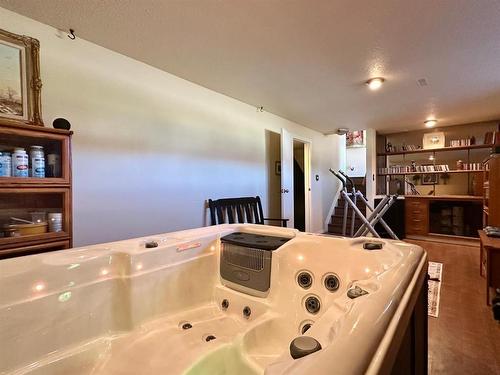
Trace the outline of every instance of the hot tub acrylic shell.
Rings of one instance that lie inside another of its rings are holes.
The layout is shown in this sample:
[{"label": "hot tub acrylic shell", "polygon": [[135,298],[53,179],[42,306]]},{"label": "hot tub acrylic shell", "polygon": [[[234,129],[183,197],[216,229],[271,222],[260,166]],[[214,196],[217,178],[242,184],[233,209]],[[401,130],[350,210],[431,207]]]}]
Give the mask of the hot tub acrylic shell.
[{"label": "hot tub acrylic shell", "polygon": [[[425,274],[426,254],[420,247],[399,241],[378,240],[384,243],[383,250],[368,251],[362,248],[366,238],[350,239],[301,233],[290,229],[250,225],[221,225],[0,261],[0,374],[279,374],[373,374],[385,372],[392,364],[407,321]],[[247,231],[293,238],[273,253],[270,290],[265,299],[230,288],[219,276],[220,237],[236,231]],[[295,361],[289,354],[289,344],[309,323],[311,327],[304,333],[319,341],[323,349]],[[339,288],[332,292],[324,286],[325,277],[333,274],[340,280]],[[298,273],[309,272],[313,282],[306,290],[297,283]],[[307,312],[305,301],[313,296],[321,303],[318,313]],[[347,297],[347,291],[357,286],[369,293],[355,299]],[[146,249],[144,244],[153,239],[159,247]]]}]

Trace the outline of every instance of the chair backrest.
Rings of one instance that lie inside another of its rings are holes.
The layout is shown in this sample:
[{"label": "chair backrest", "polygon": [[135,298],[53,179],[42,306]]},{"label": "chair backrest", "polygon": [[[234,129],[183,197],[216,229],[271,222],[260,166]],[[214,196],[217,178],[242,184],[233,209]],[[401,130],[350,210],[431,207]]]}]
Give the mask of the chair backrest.
[{"label": "chair backrest", "polygon": [[208,202],[210,213],[211,225],[223,224],[226,223],[230,224],[237,223],[245,223],[264,224],[262,204],[259,196],[254,197],[228,198],[213,200],[209,199]]}]

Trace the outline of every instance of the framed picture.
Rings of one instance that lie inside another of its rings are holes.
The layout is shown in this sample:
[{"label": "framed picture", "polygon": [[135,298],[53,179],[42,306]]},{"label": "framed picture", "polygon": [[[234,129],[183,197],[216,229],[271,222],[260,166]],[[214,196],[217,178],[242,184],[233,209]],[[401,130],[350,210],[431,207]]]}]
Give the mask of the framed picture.
[{"label": "framed picture", "polygon": [[423,136],[423,149],[430,149],[441,148],[445,147],[445,136],[444,132],[434,132],[432,133],[425,133]]},{"label": "framed picture", "polygon": [[439,176],[436,172],[435,174],[422,174],[422,179],[421,177],[422,185],[431,185],[438,184],[439,182]]},{"label": "framed picture", "polygon": [[365,133],[364,129],[360,131],[350,131],[346,133],[346,147],[348,148],[361,147],[366,147]]},{"label": "framed picture", "polygon": [[42,85],[40,77],[39,50],[39,44],[38,40],[26,36],[14,34],[0,29],[0,121],[5,122],[15,122],[33,125],[43,126],[43,122],[41,116],[41,89]]}]

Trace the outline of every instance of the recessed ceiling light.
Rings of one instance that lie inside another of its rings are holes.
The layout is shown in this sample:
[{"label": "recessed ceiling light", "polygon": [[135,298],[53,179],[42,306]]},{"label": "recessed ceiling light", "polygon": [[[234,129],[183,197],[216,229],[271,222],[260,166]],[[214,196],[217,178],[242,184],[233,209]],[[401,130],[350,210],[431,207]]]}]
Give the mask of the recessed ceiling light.
[{"label": "recessed ceiling light", "polygon": [[434,127],[437,123],[437,120],[433,119],[429,120],[424,121],[425,127],[430,128]]},{"label": "recessed ceiling light", "polygon": [[369,89],[374,91],[379,89],[385,81],[385,79],[381,77],[377,77],[369,80],[365,83],[368,85]]}]

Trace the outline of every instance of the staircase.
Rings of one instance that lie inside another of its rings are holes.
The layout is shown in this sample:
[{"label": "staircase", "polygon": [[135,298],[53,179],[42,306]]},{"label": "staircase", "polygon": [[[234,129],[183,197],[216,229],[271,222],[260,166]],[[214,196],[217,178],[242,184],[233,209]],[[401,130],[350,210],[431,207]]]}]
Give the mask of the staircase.
[{"label": "staircase", "polygon": [[[330,224],[328,226],[328,233],[336,235],[342,235],[342,229],[344,213],[344,209],[345,201],[342,195],[338,200],[332,216]],[[364,195],[366,194],[365,183],[365,179],[361,177],[352,178],[355,184],[357,189],[361,191]],[[352,217],[355,214],[350,206],[348,206],[348,216],[346,228],[346,236],[350,236],[350,232]],[[361,212],[365,215],[366,207],[362,201],[358,199],[356,205]],[[354,232],[356,232],[362,224],[362,222],[356,214]]]}]

